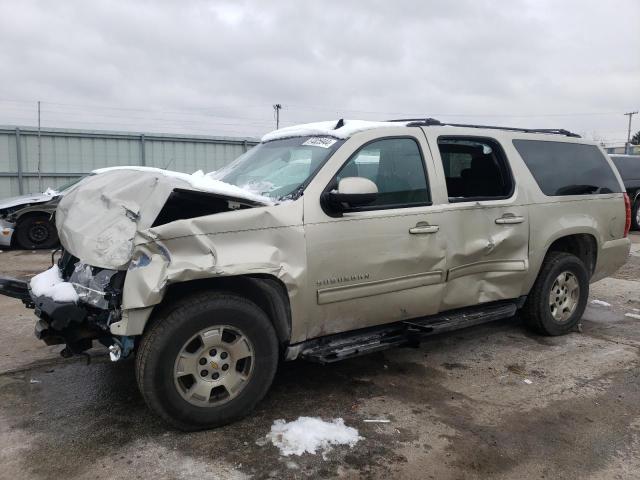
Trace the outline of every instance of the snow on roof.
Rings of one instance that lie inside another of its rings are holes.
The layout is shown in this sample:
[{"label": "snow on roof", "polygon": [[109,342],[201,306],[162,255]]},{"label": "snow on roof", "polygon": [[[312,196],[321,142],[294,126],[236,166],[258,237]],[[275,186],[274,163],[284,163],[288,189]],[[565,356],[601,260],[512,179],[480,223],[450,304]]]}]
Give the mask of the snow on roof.
[{"label": "snow on roof", "polygon": [[346,139],[358,132],[364,131],[377,128],[406,126],[407,122],[389,122],[354,120],[344,120],[344,125],[335,130],[338,120],[327,121],[297,125],[279,129],[266,134],[261,138],[262,142],[266,142],[279,139],[303,136],[328,136],[340,139]]},{"label": "snow on roof", "polygon": [[119,166],[117,167],[109,167],[93,170],[92,174],[99,174],[117,170],[131,170],[161,174],[167,177],[179,179],[189,184],[195,189],[211,193],[215,193],[241,199],[250,200],[267,205],[271,205],[274,203],[272,199],[237,186],[212,178],[211,174],[206,174],[201,170],[195,172],[190,174],[152,167],[138,166]]}]

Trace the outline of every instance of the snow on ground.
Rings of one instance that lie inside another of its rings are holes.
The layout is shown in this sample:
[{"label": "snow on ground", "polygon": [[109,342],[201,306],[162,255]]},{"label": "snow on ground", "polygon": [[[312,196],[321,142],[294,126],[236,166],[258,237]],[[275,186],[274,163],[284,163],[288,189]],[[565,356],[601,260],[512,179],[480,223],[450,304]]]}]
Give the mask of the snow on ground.
[{"label": "snow on ground", "polygon": [[596,299],[595,299],[591,301],[591,304],[606,307],[611,307],[611,304],[607,302]]},{"label": "snow on ground", "polygon": [[358,132],[364,131],[376,128],[389,127],[400,127],[405,126],[407,122],[381,122],[357,120],[344,120],[344,125],[338,129],[334,129],[339,120],[328,121],[296,125],[279,129],[266,134],[260,139],[264,142],[280,139],[302,136],[328,136],[341,139],[346,139]]},{"label": "snow on ground", "polygon": [[46,296],[58,302],[77,302],[79,298],[72,284],[63,280],[58,266],[54,265],[53,267],[33,277],[30,282],[31,291],[37,296]]},{"label": "snow on ground", "polygon": [[316,454],[320,450],[323,457],[336,445],[346,445],[352,448],[361,438],[357,429],[345,425],[341,417],[328,422],[316,417],[300,417],[296,420],[288,423],[283,419],[275,420],[270,431],[266,436],[266,440],[271,442],[278,448],[282,456],[299,455],[306,453]]},{"label": "snow on ground", "polygon": [[258,194],[244,188],[229,184],[213,178],[211,174],[205,174],[201,169],[192,174],[190,174],[152,167],[134,166],[120,166],[118,167],[108,167],[94,170],[92,173],[99,174],[117,170],[130,170],[154,173],[160,174],[169,177],[179,179],[191,185],[194,189],[253,201],[267,205],[271,205],[274,203],[272,199]]}]

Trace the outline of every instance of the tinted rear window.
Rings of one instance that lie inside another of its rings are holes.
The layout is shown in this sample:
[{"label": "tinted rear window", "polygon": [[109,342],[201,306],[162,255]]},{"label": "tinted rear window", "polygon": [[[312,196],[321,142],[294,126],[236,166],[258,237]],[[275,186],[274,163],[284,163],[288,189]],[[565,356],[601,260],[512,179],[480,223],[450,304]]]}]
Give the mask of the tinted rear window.
[{"label": "tinted rear window", "polygon": [[542,141],[536,140],[513,140],[514,145],[545,195],[552,196],[597,194],[621,192],[621,188],[610,166],[600,151],[596,146],[572,143]]}]

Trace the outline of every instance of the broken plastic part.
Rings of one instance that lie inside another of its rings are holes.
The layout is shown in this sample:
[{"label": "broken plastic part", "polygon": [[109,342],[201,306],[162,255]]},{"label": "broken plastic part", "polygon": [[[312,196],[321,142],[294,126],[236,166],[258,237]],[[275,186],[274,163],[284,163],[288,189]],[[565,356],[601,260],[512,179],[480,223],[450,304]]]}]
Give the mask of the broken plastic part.
[{"label": "broken plastic part", "polygon": [[109,352],[110,360],[113,362],[119,361],[121,358],[122,354],[122,350],[119,344],[112,344],[109,348]]},{"label": "broken plastic part", "polygon": [[130,336],[121,336],[123,337],[113,338],[114,343],[108,347],[110,359],[113,362],[115,362],[128,357],[133,350],[135,344],[134,342],[134,338]]},{"label": "broken plastic part", "polygon": [[89,304],[101,309],[108,309],[109,303],[105,291],[106,287],[109,285],[112,278],[117,272],[116,270],[108,270],[104,269],[94,274],[92,267],[82,262],[78,262],[75,267],[73,272],[68,280],[73,286],[82,302]]}]

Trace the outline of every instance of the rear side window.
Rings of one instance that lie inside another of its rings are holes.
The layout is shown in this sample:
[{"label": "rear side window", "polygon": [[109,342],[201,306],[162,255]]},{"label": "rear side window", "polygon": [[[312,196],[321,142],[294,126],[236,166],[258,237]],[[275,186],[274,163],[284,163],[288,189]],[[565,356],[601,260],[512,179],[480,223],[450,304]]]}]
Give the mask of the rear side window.
[{"label": "rear side window", "polygon": [[621,192],[621,188],[610,166],[600,151],[596,146],[572,143],[531,140],[513,140],[514,145],[545,195],[552,196],[601,194],[608,193]]},{"label": "rear side window", "polygon": [[459,202],[471,200],[507,199],[513,191],[513,183],[511,173],[501,148],[495,140],[475,137],[439,137],[438,146],[443,165],[448,195],[450,202]]}]

